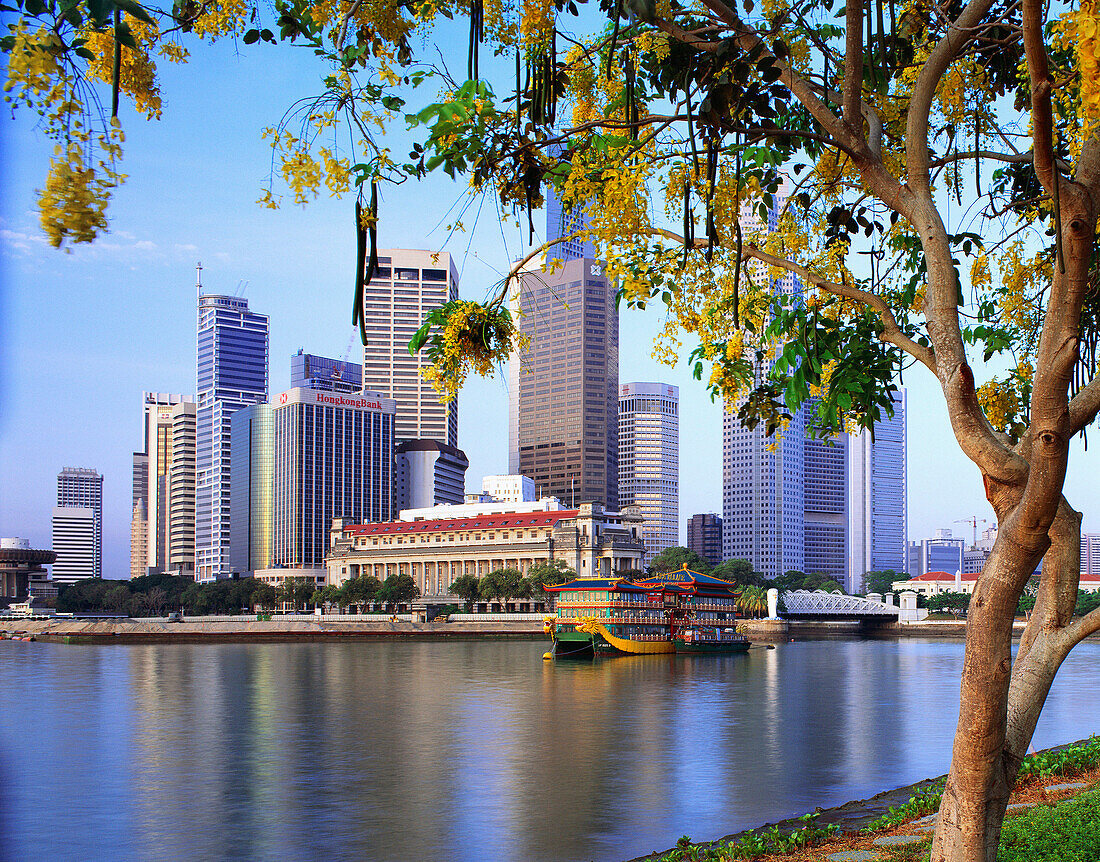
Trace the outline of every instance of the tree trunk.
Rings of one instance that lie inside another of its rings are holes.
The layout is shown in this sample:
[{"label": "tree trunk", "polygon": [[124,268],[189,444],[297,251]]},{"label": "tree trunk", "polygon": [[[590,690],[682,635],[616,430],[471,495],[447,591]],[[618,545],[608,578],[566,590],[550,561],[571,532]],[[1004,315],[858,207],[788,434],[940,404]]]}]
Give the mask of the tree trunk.
[{"label": "tree trunk", "polygon": [[1019,539],[1020,528],[1009,526],[999,537],[976,588],[967,624],[966,650],[960,697],[960,714],[954,742],[951,768],[943,796],[931,857],[932,862],[995,862],[1004,814],[1021,762],[1031,742],[1035,727],[1058,668],[1078,638],[1063,630],[1072,618],[1079,579],[1080,516],[1063,499],[1048,534],[1050,545],[1044,556],[1043,588],[1022,639],[1015,664],[1011,657],[1012,627],[1017,602],[1034,567],[1033,555]]}]

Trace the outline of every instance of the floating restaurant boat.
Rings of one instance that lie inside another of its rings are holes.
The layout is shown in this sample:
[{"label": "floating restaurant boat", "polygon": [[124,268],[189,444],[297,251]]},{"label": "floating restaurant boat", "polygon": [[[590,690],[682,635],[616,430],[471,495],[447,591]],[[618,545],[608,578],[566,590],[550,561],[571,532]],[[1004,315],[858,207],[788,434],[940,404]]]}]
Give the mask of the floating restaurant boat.
[{"label": "floating restaurant boat", "polygon": [[543,658],[591,658],[597,655],[683,653],[700,654],[745,652],[750,643],[736,631],[738,589],[737,584],[685,569],[640,580],[580,578],[544,589],[556,595],[556,615],[545,618],[544,629],[552,637],[553,647]]}]

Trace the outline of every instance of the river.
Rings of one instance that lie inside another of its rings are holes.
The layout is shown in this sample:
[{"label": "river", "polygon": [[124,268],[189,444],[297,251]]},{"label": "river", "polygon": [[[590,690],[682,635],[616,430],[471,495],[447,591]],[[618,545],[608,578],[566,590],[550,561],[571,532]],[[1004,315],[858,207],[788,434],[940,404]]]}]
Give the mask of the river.
[{"label": "river", "polygon": [[[805,640],[726,657],[634,657],[586,663],[542,662],[545,643],[524,641],[85,646],[0,641],[0,859],[519,860],[622,860],[672,845],[684,833],[699,841],[910,783],[946,771],[956,716],[962,644],[943,640]],[[1100,733],[1100,644],[1077,647],[1059,673],[1035,736],[1039,748]]]}]

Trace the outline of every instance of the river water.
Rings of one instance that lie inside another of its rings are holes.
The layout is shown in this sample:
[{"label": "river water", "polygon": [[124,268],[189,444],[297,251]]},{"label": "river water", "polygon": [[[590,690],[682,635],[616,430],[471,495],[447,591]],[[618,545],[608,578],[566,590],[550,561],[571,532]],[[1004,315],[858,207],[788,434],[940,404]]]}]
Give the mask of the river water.
[{"label": "river water", "polygon": [[[0,643],[0,859],[622,860],[673,845],[683,833],[701,840],[900,786],[946,771],[956,715],[962,643],[909,639],[800,641],[726,657],[634,657],[583,663],[543,663],[541,642],[332,643],[106,646]],[[1075,649],[1059,673],[1036,733],[1037,748],[1100,733],[1100,645],[1088,644]]]}]

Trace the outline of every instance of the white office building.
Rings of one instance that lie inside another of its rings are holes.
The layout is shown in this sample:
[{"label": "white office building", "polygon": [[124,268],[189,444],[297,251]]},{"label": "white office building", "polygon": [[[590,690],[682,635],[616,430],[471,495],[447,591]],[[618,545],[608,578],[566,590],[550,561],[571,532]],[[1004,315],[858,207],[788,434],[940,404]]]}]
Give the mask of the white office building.
[{"label": "white office building", "polygon": [[679,544],[678,471],[679,430],[678,387],[660,383],[634,382],[619,385],[618,493],[620,511],[631,505],[640,509],[643,518],[642,535],[648,558]]},{"label": "white office building", "polygon": [[454,447],[458,446],[458,398],[443,404],[438,393],[419,373],[429,364],[425,352],[409,355],[408,344],[430,311],[458,298],[459,282],[457,271],[449,253],[423,250],[392,249],[379,251],[378,269],[364,290],[364,311],[367,340],[363,355],[362,382],[364,390],[378,393],[396,401],[395,443],[419,439],[434,440]]},{"label": "white office building", "polygon": [[66,467],[57,475],[57,506],[53,511],[53,550],[59,554],[53,570],[53,578],[64,583],[88,577],[102,578],[102,536],[103,476],[94,469]]},{"label": "white office building", "polygon": [[437,505],[451,505],[463,502],[465,489],[465,474],[470,462],[462,450],[434,440],[411,440],[397,445],[395,460],[395,509],[419,508]]},{"label": "white office building", "polygon": [[97,511],[91,507],[59,506],[52,509],[52,549],[57,555],[52,572],[52,580],[58,584],[71,584],[84,579],[101,577],[101,559],[97,528],[98,516]]}]

